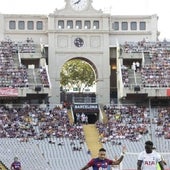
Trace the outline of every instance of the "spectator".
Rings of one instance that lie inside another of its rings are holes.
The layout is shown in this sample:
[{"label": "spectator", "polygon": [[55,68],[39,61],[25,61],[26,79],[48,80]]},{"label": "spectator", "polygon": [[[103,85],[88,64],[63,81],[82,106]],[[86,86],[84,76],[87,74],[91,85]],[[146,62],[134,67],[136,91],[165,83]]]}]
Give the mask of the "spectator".
[{"label": "spectator", "polygon": [[9,169],[14,170],[23,170],[21,168],[21,164],[19,160],[18,162],[18,157],[16,157],[15,156],[14,161],[11,165],[11,168]]}]

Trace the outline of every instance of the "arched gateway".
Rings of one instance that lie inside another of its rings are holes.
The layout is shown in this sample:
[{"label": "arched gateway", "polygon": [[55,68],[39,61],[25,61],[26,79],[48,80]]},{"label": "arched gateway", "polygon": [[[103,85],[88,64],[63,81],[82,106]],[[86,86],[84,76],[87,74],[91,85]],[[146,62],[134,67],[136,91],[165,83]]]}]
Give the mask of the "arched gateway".
[{"label": "arched gateway", "polygon": [[60,103],[60,74],[62,67],[64,63],[71,59],[76,58],[81,58],[88,61],[93,67],[96,72],[96,93],[97,103],[110,103],[110,63],[109,40],[109,34],[108,15],[104,15],[103,12],[93,9],[91,4],[91,0],[86,0],[85,7],[79,7],[79,5],[72,4],[73,1],[67,0],[65,8],[61,10],[57,10],[52,14],[49,15],[49,19],[50,25],[48,36],[49,46],[49,72],[52,85],[52,96],[50,99],[50,103]]}]

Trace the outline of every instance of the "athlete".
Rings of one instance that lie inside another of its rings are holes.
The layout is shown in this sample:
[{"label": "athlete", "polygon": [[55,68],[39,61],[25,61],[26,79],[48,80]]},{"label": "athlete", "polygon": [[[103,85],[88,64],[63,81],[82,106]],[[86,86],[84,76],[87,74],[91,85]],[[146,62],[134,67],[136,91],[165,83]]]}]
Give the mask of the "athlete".
[{"label": "athlete", "polygon": [[85,170],[89,168],[90,167],[94,168],[92,169],[95,170],[107,170],[110,166],[111,165],[119,165],[120,163],[123,159],[125,154],[126,149],[125,145],[122,149],[122,153],[119,159],[115,160],[113,160],[106,158],[106,150],[103,148],[99,149],[98,157],[96,158],[91,159],[82,169],[81,167],[81,170]]},{"label": "athlete", "polygon": [[[111,170],[121,170],[122,168],[121,167],[121,163],[118,165],[111,165]],[[114,160],[117,160],[118,159],[117,155],[115,155]]]},{"label": "athlete", "polygon": [[19,162],[17,156],[16,158],[15,156],[14,161],[11,165],[11,169],[9,170],[21,170],[21,163]]},{"label": "athlete", "polygon": [[146,141],[145,144],[145,150],[141,152],[138,156],[137,166],[137,170],[157,170],[157,164],[161,165],[160,166],[160,169],[163,170],[164,170],[164,164],[163,162],[160,154],[154,150],[153,143],[152,141]]},{"label": "athlete", "polygon": [[[164,166],[168,165],[167,164],[165,160],[161,154],[162,163],[163,161]],[[158,162],[157,165],[157,170],[161,170],[160,164]],[[154,147],[153,148],[156,152],[156,148]]]}]

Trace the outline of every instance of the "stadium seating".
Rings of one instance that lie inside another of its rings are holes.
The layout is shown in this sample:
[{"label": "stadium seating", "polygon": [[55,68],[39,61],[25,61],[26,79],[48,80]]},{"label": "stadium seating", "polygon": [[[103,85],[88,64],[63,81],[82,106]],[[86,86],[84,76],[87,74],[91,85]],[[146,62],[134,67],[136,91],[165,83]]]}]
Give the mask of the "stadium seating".
[{"label": "stadium seating", "polygon": [[[169,66],[170,68],[170,44],[167,42],[146,42],[142,41],[137,43],[133,42],[127,42],[121,46],[124,53],[129,54],[130,57],[133,53],[143,53],[144,57],[143,62],[142,60],[142,65],[138,71],[140,72],[142,79],[141,85],[140,83],[139,85],[143,88],[166,88],[170,87]],[[126,67],[126,69],[122,69],[122,77],[124,85],[124,87],[128,87],[130,86],[129,77],[129,73],[128,75],[129,70],[134,69],[130,67],[132,66],[130,65],[123,65],[123,68]]]},{"label": "stadium seating", "polygon": [[[21,62],[21,60],[20,55],[24,53],[26,54],[26,53],[30,54],[35,53],[36,46],[33,41],[34,40],[28,40],[28,38],[26,42],[20,42],[18,43],[10,41],[12,40],[5,41],[1,41],[0,44],[0,87],[20,88],[29,87],[34,83],[35,84],[36,83],[37,85],[37,81],[35,82],[29,80],[31,80],[29,77],[29,69],[26,68]],[[39,69],[39,74],[33,79],[40,79],[39,85],[41,85],[44,87],[48,88],[50,87],[49,83],[49,79],[48,74],[46,68],[41,68],[43,69]]]},{"label": "stadium seating", "polygon": [[[25,107],[15,108],[12,104],[10,108],[2,105],[0,108],[0,150],[1,154],[0,159],[8,168],[16,155],[22,163],[23,169],[28,170],[60,170],[67,169],[72,170],[79,169],[87,163],[92,157],[87,153],[88,149],[83,131],[82,124],[76,124],[70,122],[66,108],[54,107],[41,107],[38,105],[28,105]],[[130,104],[126,105],[113,105],[106,106],[107,122],[96,122],[96,127],[100,134],[103,147],[107,149],[107,156],[113,159],[115,155],[119,156],[123,145],[127,146],[128,150],[122,164],[123,170],[131,170],[136,169],[136,164],[138,153],[144,149],[144,142],[147,140],[152,140],[156,146],[156,150],[161,153],[170,166],[169,153],[170,144],[169,107],[152,108],[148,106],[138,106]],[[17,53],[36,53],[36,47],[32,40],[28,39],[26,42],[18,44],[11,41],[2,41],[0,45],[0,87],[10,87],[17,88],[30,87],[30,82],[35,80],[40,86],[36,86],[35,91],[40,92],[42,87],[50,87],[47,69],[44,67],[33,69],[28,69],[20,63]],[[138,71],[142,78],[142,88],[168,88],[170,84],[169,70],[170,66],[170,57],[169,44],[149,42],[126,43],[122,47],[124,53],[145,53],[145,61]],[[131,70],[131,66],[122,65],[122,79],[124,83],[124,88],[129,88],[131,78],[128,71]]]}]

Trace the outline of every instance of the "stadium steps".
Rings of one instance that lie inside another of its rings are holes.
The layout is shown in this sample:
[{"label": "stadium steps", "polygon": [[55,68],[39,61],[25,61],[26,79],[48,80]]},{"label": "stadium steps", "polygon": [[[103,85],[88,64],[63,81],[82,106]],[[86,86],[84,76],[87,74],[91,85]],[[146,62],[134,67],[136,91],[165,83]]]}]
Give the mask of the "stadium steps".
[{"label": "stadium steps", "polygon": [[36,84],[41,85],[42,83],[40,75],[40,69],[35,69],[35,72]]},{"label": "stadium steps", "polygon": [[67,111],[70,123],[73,124],[74,123],[74,119],[73,119],[71,110],[69,110]]},{"label": "stadium steps", "polygon": [[103,122],[104,124],[108,122],[108,120],[106,112],[105,113],[104,109],[101,109],[101,110],[103,117]]},{"label": "stadium steps", "polygon": [[20,65],[19,61],[18,54],[13,54],[14,65],[12,66],[18,68],[19,64]]},{"label": "stadium steps", "polygon": [[28,80],[29,84],[34,85],[35,84],[34,75],[34,70],[32,69],[28,69],[27,72],[28,76]]},{"label": "stadium steps", "polygon": [[27,74],[28,72],[28,78],[29,84],[33,86],[34,87],[36,85],[41,85],[42,83],[40,77],[39,69],[28,69]]},{"label": "stadium steps", "polygon": [[107,123],[108,122],[108,118],[105,110],[104,109],[104,105],[100,105],[99,109],[100,107],[100,111],[103,117],[102,121],[103,123]]},{"label": "stadium steps", "polygon": [[142,84],[142,77],[141,72],[136,72],[136,80],[137,84]]},{"label": "stadium steps", "polygon": [[0,166],[1,170],[9,170],[1,160],[0,162]]},{"label": "stadium steps", "polygon": [[131,85],[138,84],[142,84],[142,77],[140,72],[136,72],[136,81],[135,83],[134,71],[130,69],[129,69],[128,73],[129,77],[129,84],[133,84]]},{"label": "stadium steps", "polygon": [[145,54],[145,63],[143,64],[151,64],[151,59],[149,54]]},{"label": "stadium steps", "polygon": [[95,126],[95,124],[90,124],[86,125],[83,125],[83,128],[85,136],[86,143],[89,150],[91,151],[91,155],[92,157],[96,157],[98,155],[98,151],[102,146],[102,145],[99,141],[99,134]]}]

